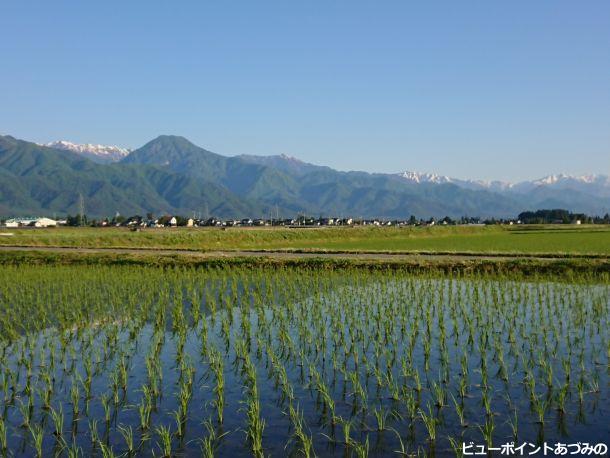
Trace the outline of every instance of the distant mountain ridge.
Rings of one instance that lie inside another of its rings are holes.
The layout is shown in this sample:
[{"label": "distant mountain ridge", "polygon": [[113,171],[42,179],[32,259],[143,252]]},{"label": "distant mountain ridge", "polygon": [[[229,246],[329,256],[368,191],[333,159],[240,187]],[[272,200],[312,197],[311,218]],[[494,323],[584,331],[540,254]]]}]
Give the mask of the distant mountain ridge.
[{"label": "distant mountain ridge", "polygon": [[544,208],[559,208],[592,214],[604,214],[610,211],[610,189],[607,176],[570,177],[566,175],[514,185],[461,180],[429,174],[391,174],[337,171],[328,167],[309,164],[289,156],[223,156],[204,149],[179,136],[162,135],[131,152],[117,147],[81,148],[67,142],[50,147],[0,135],[0,215],[78,213],[79,196],[83,195],[87,214],[93,217],[112,216],[118,211],[123,214],[196,214],[229,218],[283,216],[293,216],[299,213],[314,215],[393,218],[458,216],[513,217],[522,211]]},{"label": "distant mountain ridge", "polygon": [[[405,171],[397,174],[408,181],[419,184],[423,183],[444,184],[450,183],[464,188],[499,191],[527,192],[538,186],[561,186],[576,187],[584,185],[595,185],[601,188],[610,188],[610,177],[600,174],[572,175],[562,173],[543,177],[535,180],[527,180],[514,183],[506,181],[492,180],[460,179],[433,173],[424,173],[412,171]],[[73,152],[100,163],[107,163],[118,162],[127,157],[133,150],[112,145],[86,144],[79,144],[64,140],[60,140],[43,144],[49,147]],[[283,171],[300,175],[315,171],[332,169],[326,166],[315,165],[285,154],[264,156],[242,154],[236,157],[250,163],[273,167]]]},{"label": "distant mountain ridge", "polygon": [[59,140],[42,145],[52,148],[73,152],[88,158],[96,162],[103,163],[109,163],[119,161],[128,155],[131,151],[130,149],[118,147],[118,146],[91,144],[78,144],[63,140]]},{"label": "distant mountain ridge", "polygon": [[508,192],[525,193],[530,191],[535,188],[544,186],[583,190],[588,187],[592,190],[593,186],[597,192],[604,192],[605,187],[610,193],[610,179],[607,175],[599,174],[573,175],[563,174],[551,175],[535,180],[530,180],[513,183],[505,181],[465,180],[435,174],[406,171],[398,174],[401,178],[414,183],[433,183],[437,184],[446,183],[451,183],[464,188],[471,189],[491,190],[501,192]]},{"label": "distant mountain ridge", "polygon": [[302,161],[297,158],[283,154],[279,155],[264,156],[248,155],[237,156],[244,161],[277,168],[283,171],[300,175],[316,171],[328,171],[333,170],[329,167],[316,165]]}]

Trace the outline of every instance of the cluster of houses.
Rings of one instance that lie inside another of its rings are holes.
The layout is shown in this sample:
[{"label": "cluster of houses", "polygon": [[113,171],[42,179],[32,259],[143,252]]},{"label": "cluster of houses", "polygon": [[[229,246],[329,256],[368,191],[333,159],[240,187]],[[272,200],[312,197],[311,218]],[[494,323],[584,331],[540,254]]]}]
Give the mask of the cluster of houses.
[{"label": "cluster of houses", "polygon": [[[234,227],[267,227],[275,226],[311,228],[316,227],[361,226],[395,227],[412,226],[424,226],[464,224],[469,225],[498,224],[521,224],[521,220],[487,220],[483,221],[478,218],[464,217],[458,220],[454,220],[448,217],[438,220],[432,219],[417,219],[413,216],[406,220],[376,218],[370,219],[349,217],[345,218],[299,216],[295,218],[259,219],[246,218],[242,219],[198,218],[187,218],[180,216],[166,215],[155,219],[152,215],[144,217],[138,215],[126,218],[118,215],[111,219],[91,220],[77,216],[59,220],[43,217],[28,217],[7,219],[1,225],[7,228],[31,227],[42,228],[61,226],[127,227],[136,230],[143,228],[184,227],[217,227],[221,228]],[[580,219],[574,223],[580,225]]]},{"label": "cluster of houses", "polygon": [[222,219],[213,217],[205,219],[189,218],[185,218],[173,216],[169,217],[163,217],[156,219],[144,219],[138,216],[127,219],[119,223],[106,221],[101,225],[116,225],[132,227],[150,227],[154,228],[183,226],[190,227],[268,227],[272,226],[301,227],[342,226],[364,225],[389,226],[403,223],[398,221],[375,219],[367,219],[355,220],[352,218],[320,218],[306,217],[278,219],[253,219],[249,218],[239,219]]},{"label": "cluster of houses", "polygon": [[4,222],[4,226],[8,228],[29,227],[39,227],[37,228],[55,227],[59,225],[63,225],[67,224],[67,220],[56,220],[45,217],[25,217],[21,218],[14,218],[8,219]]},{"label": "cluster of houses", "polygon": [[240,219],[200,218],[188,218],[176,215],[167,215],[156,218],[150,213],[145,217],[137,215],[126,218],[118,214],[112,219],[91,220],[86,217],[72,216],[57,220],[46,217],[29,217],[11,218],[0,222],[0,226],[8,228],[44,228],[62,226],[128,227],[135,231],[142,228],[185,227],[216,227],[220,228],[235,227],[259,227],[276,226],[309,228],[318,227],[357,226],[397,227],[412,226],[459,225],[532,224],[562,224],[570,223],[578,225],[582,223],[605,224],[610,224],[610,216],[590,218],[585,215],[574,215],[570,214],[571,218],[542,220],[538,214],[544,210],[532,215],[536,218],[526,218],[532,212],[520,214],[516,219],[482,219],[474,217],[463,217],[456,220],[446,217],[442,219],[417,219],[413,216],[406,220],[398,219],[372,218],[374,219],[343,217],[314,217],[301,215],[294,218],[257,219],[247,218]]},{"label": "cluster of houses", "polygon": [[[448,217],[438,220],[433,218],[425,220],[412,217],[407,220],[376,218],[371,219],[361,218],[314,217],[306,216],[300,216],[296,218],[260,219],[245,218],[241,219],[222,219],[213,217],[205,219],[187,218],[176,216],[165,216],[155,219],[146,219],[139,216],[134,216],[118,222],[114,220],[110,221],[105,221],[97,225],[108,226],[125,226],[133,228],[143,228],[147,227],[154,228],[183,226],[190,227],[264,227],[279,226],[297,228],[302,228],[352,226],[366,226],[389,227],[446,225],[460,224],[479,225],[485,224],[478,218],[471,218],[465,217],[456,221]],[[507,222],[505,224],[513,224],[513,221]]]},{"label": "cluster of houses", "polygon": [[[157,218],[145,218],[141,216],[134,216],[126,218],[118,218],[89,221],[83,225],[105,227],[128,227],[133,229],[142,228],[157,228],[182,226],[187,227],[269,227],[273,226],[296,227],[358,226],[395,226],[418,225],[453,224],[448,218],[437,222],[433,219],[426,221],[412,219],[408,220],[376,219],[364,219],[324,217],[315,217],[301,216],[296,218],[274,219],[253,219],[249,218],[239,219],[223,219],[212,217],[204,219],[168,215]],[[66,225],[77,226],[82,225],[79,218],[69,218],[61,220],[56,220],[45,217],[24,217],[5,220],[3,226],[8,228],[29,227],[36,227],[40,228],[62,226]]]}]

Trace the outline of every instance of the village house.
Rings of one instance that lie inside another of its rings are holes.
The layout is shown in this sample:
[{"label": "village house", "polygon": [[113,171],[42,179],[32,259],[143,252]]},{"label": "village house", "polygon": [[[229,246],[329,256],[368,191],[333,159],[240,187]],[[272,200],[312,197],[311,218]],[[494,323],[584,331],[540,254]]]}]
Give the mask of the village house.
[{"label": "village house", "polygon": [[26,217],[28,218],[16,218],[10,219],[5,222],[5,227],[9,228],[26,227],[35,227],[42,228],[51,227],[55,227],[59,224],[57,221],[49,218],[44,217],[34,218]]},{"label": "village house", "polygon": [[57,225],[57,221],[49,218],[44,217],[40,218],[39,218],[32,223],[36,227],[56,227]]}]

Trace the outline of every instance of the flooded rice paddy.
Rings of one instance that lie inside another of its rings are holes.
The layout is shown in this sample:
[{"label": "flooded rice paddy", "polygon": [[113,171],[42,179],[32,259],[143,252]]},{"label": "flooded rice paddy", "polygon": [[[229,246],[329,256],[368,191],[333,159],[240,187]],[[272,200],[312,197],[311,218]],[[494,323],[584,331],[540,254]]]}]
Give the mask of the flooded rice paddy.
[{"label": "flooded rice paddy", "polygon": [[609,359],[610,355],[610,285],[594,281],[554,282],[506,278],[418,276],[397,272],[339,271],[280,269],[168,269],[137,267],[28,267],[1,267],[0,284],[0,451],[3,456],[403,456],[459,456],[464,442],[496,447],[504,443],[607,442],[610,435]]}]

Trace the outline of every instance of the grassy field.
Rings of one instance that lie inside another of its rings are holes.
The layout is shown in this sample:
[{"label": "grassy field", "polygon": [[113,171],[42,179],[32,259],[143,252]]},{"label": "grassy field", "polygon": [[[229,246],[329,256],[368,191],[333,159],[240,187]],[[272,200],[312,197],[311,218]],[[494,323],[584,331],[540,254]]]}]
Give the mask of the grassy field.
[{"label": "grassy field", "polygon": [[454,275],[463,278],[484,275],[489,278],[503,278],[508,275],[516,279],[551,279],[555,281],[594,281],[608,284],[610,277],[610,262],[605,258],[500,258],[481,258],[429,257],[417,256],[402,258],[379,258],[373,255],[366,258],[324,257],[317,255],[309,258],[298,254],[291,256],[196,256],[189,254],[164,255],[153,251],[144,251],[140,253],[126,253],[104,252],[89,253],[77,252],[52,252],[33,249],[22,251],[0,251],[0,269],[6,266],[26,266],[30,265],[59,266],[132,266],[174,268],[267,268],[271,270],[340,271],[348,269],[377,272],[401,272],[414,274],[439,275]]},{"label": "grassy field", "polygon": [[0,245],[43,247],[136,248],[155,248],[214,251],[249,250],[307,250],[364,252],[369,251],[407,252],[476,253],[610,255],[610,226],[543,226],[501,227],[459,226],[455,227],[376,228],[327,228],[305,229],[273,228],[232,228],[225,230],[207,228],[191,229],[184,228],[146,229],[139,232],[132,232],[123,228],[0,229]]}]

